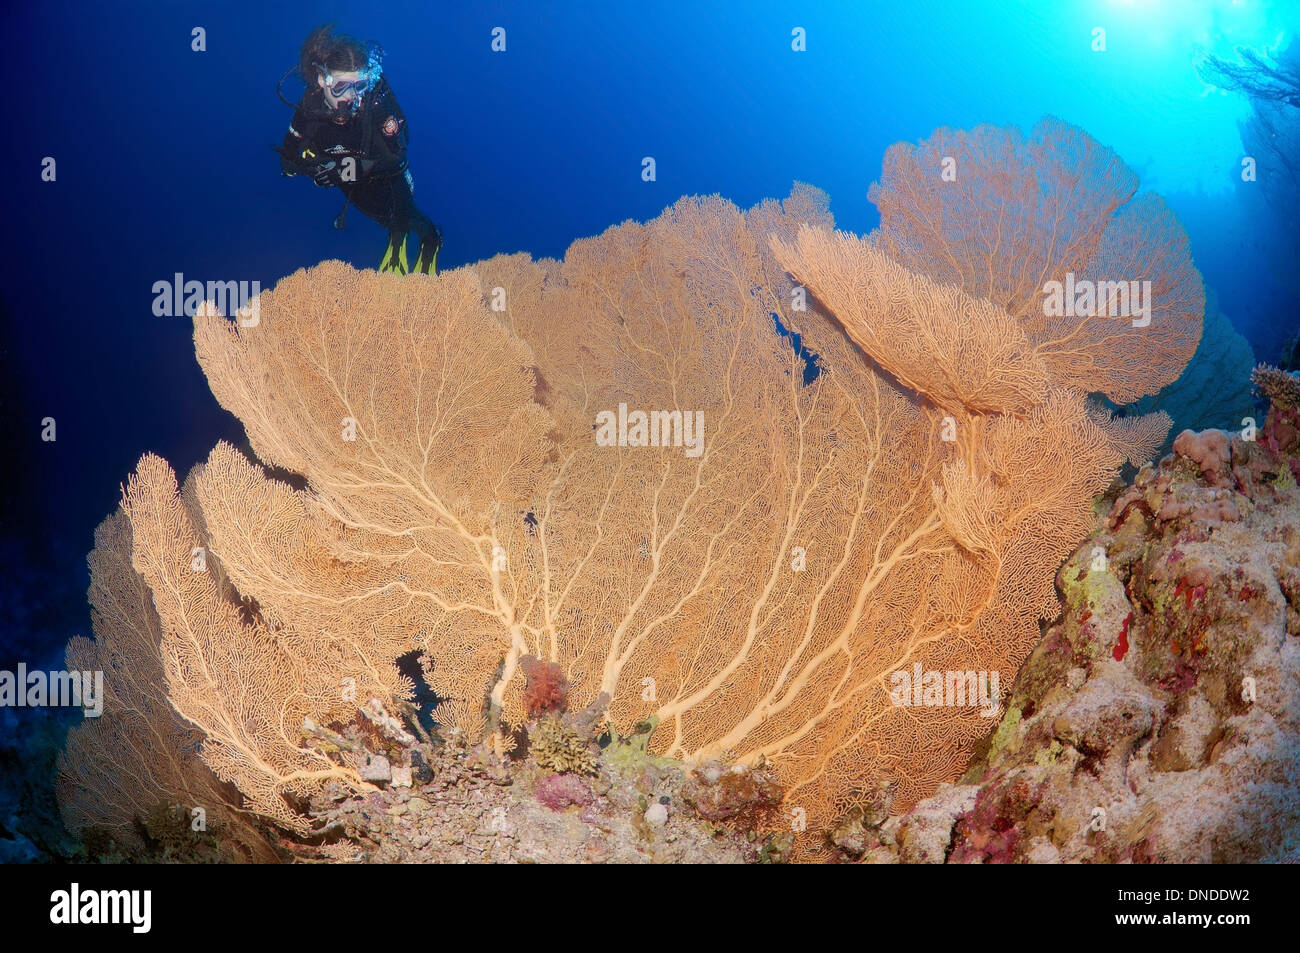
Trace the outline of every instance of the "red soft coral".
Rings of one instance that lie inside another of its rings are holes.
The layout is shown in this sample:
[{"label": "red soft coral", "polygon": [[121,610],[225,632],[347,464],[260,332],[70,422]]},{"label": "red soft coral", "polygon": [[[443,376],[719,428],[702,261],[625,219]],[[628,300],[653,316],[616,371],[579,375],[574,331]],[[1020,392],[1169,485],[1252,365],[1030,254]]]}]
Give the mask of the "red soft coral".
[{"label": "red soft coral", "polygon": [[529,655],[521,658],[520,666],[526,678],[524,693],[525,706],[530,718],[545,714],[563,712],[567,706],[568,684],[563,668],[557,663],[543,661],[534,656]]}]

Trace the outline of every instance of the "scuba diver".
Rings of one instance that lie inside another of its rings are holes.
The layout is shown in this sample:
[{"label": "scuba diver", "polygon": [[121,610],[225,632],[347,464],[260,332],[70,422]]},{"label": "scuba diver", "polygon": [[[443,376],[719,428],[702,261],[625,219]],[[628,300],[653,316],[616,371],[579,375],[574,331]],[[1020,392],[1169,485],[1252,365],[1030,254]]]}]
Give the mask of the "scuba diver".
[{"label": "scuba diver", "polygon": [[[281,156],[282,176],[306,175],[320,187],[338,187],[345,195],[344,207],[333,224],[343,229],[348,202],[387,229],[390,238],[378,270],[405,274],[411,271],[435,275],[437,255],[442,243],[441,231],[413,202],[413,183],[406,156],[408,137],[406,120],[381,69],[382,50],[376,44],[363,44],[350,37],[332,34],[332,24],[316,28],[303,43],[297,65],[282,75],[276,94],[296,110],[282,145],[274,148]],[[295,68],[307,86],[298,104],[290,102],[281,91],[282,85]],[[419,244],[414,268],[408,265],[407,241],[410,231],[417,233]]]}]

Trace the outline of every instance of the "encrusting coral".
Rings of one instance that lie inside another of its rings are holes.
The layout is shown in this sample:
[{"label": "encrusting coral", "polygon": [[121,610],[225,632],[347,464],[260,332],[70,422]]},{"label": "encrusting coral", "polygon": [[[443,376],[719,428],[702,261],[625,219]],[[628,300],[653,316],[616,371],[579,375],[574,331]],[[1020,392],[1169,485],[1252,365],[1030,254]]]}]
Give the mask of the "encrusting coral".
[{"label": "encrusting coral", "polygon": [[553,811],[561,811],[573,806],[586,807],[593,799],[593,793],[586,783],[573,774],[559,774],[542,777],[536,784],[536,794],[537,800]]},{"label": "encrusting coral", "polygon": [[[286,278],[260,299],[260,321],[243,327],[207,309],[195,316],[196,354],[220,403],[242,420],[259,460],[306,479],[296,491],[222,443],[195,472],[188,497],[160,458],[145,456],[126,490],[135,570],[155,596],[169,703],[204,739],[201,758],[259,814],[300,835],[311,826],[294,805],[332,785],[364,791],[354,756],[311,746],[300,726],[348,723],[362,704],[410,697],[396,659],[418,649],[443,722],[466,737],[503,739],[531,717],[523,659],[559,666],[572,707],[603,707],[612,732],[652,723],[651,751],[701,765],[716,759],[767,765],[784,790],[786,818],[806,818],[805,850],[816,850],[834,819],[886,785],[904,810],[956,774],[991,723],[977,708],[902,707],[889,687],[897,671],[1013,673],[1038,637],[1038,618],[1056,614],[1053,571],[1091,526],[1091,503],[1125,459],[1143,460],[1164,437],[1166,416],[1113,420],[1086,400],[1088,390],[1129,401],[1176,378],[1198,343],[1203,294],[1180,227],[1116,157],[1070,126],[1046,120],[1030,139],[989,126],[890,151],[876,198],[883,227],[870,241],[833,234],[825,196],[807,186],[743,212],[719,197],[684,198],[646,225],[629,222],[573,244],[562,261],[507,254],[433,277],[378,275],[331,261]],[[1069,273],[1091,280],[1152,281],[1150,320],[1044,317],[1043,284]],[[957,154],[957,181],[942,181],[927,155]],[[774,319],[818,356],[813,377]]]}]

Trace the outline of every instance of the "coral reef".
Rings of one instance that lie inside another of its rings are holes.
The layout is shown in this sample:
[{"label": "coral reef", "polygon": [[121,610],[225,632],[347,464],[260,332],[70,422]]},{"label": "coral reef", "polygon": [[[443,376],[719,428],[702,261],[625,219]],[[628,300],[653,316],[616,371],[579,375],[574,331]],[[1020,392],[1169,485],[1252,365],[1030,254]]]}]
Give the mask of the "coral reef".
[{"label": "coral reef", "polygon": [[[909,812],[863,830],[849,828],[834,842],[844,856],[882,862],[1244,862],[1286,860],[1300,848],[1300,494],[1290,476],[1300,445],[1281,454],[1238,433],[1184,431],[1158,466],[1148,465],[1113,503],[1105,523],[1059,570],[1064,612],[1032,653],[1016,680],[1005,715],[957,785],[948,785]],[[1276,402],[1270,416],[1288,411]]]},{"label": "coral reef", "polygon": [[[1073,127],[1047,119],[1029,136],[985,126],[891,149],[873,194],[883,225],[869,241],[833,233],[825,195],[805,186],[743,212],[719,197],[684,198],[648,224],[626,223],[572,244],[562,262],[508,254],[432,277],[381,275],[330,261],[287,278],[261,297],[255,325],[202,309],[195,317],[195,351],[218,401],[244,423],[257,464],[222,442],[182,485],[163,459],[146,454],[127,484],[122,507],[132,533],[119,581],[127,620],[152,620],[140,652],[157,661],[161,707],[236,808],[305,843],[319,837],[321,818],[302,809],[326,793],[366,799],[381,785],[415,773],[393,718],[415,689],[396,662],[418,652],[443,725],[504,755],[533,717],[560,704],[602,714],[609,735],[636,734],[648,755],[769,772],[785,793],[780,824],[795,842],[771,843],[767,858],[823,849],[825,827],[885,787],[902,811],[957,774],[989,724],[979,707],[901,706],[889,688],[891,675],[913,667],[986,676],[1016,671],[1056,607],[1052,573],[1092,524],[1091,503],[1125,461],[1142,462],[1165,437],[1166,415],[1116,419],[1087,400],[1089,391],[1127,402],[1176,379],[1198,342],[1204,293],[1177,222],[1113,154]],[[1075,279],[1102,286],[1151,285],[1141,314],[1055,314],[1044,282]],[[65,774],[85,779],[72,808],[111,783],[102,745],[70,750]],[[533,745],[553,767],[573,771],[585,742],[546,740],[544,727]],[[777,322],[818,356],[815,380]],[[639,819],[661,831],[678,815],[645,806]],[[948,153],[962,169],[954,183],[933,174]]]},{"label": "coral reef", "polygon": [[542,773],[531,759],[499,759],[454,733],[445,744],[418,745],[394,756],[398,762],[418,760],[428,766],[428,776],[409,785],[385,784],[364,796],[336,784],[327,785],[312,801],[313,824],[332,840],[325,848],[299,847],[299,857],[366,863],[752,863],[784,857],[774,839],[761,837],[753,828],[738,824],[718,825],[695,815],[683,795],[687,779],[680,765],[641,763],[635,770],[607,765],[602,757],[592,777]]}]

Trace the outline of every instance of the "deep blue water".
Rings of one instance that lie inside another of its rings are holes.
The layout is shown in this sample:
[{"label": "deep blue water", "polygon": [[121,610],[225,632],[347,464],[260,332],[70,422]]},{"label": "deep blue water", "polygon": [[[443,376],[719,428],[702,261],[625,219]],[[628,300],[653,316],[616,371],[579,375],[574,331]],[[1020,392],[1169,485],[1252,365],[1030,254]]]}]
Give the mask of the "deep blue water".
[{"label": "deep blue water", "polygon": [[[7,43],[5,253],[0,259],[0,324],[5,476],[0,551],[0,667],[57,657],[69,635],[89,632],[85,561],[95,525],[116,506],[121,485],[143,451],[157,451],[182,474],[221,438],[240,441],[242,429],[217,406],[194,359],[189,320],[152,315],[152,284],[173,276],[274,281],[328,257],[376,266],[386,236],[353,209],[343,232],[330,227],[342,199],[301,179],[282,179],[274,152],[290,116],[274,89],[309,29],[325,20],[384,47],[386,73],[408,117],[417,202],[444,230],[443,269],[507,251],[560,257],[570,242],[627,219],[651,219],[683,194],[719,192],[744,208],[804,180],[828,191],[839,227],[867,233],[877,222],[866,193],[888,144],[923,138],[942,125],[1019,124],[1055,113],[1114,149],[1185,219],[1198,265],[1259,360],[1272,360],[1297,323],[1297,287],[1280,282],[1274,254],[1299,211],[1253,201],[1238,179],[1247,98],[1210,89],[1193,68],[1200,50],[1229,55],[1236,44],[1277,51],[1294,37],[1300,4],[1185,0],[802,3],[392,3],[380,4],[41,3],[7,7],[0,17]],[[642,182],[640,160],[656,157],[658,181]],[[493,27],[506,28],[506,53],[490,50]],[[1104,54],[1090,48],[1095,26],[1108,30]],[[807,51],[791,51],[791,30],[806,30]],[[45,417],[56,419],[57,441],[39,439]],[[57,181],[40,179],[45,156],[57,161]],[[190,49],[194,27],[206,30],[206,51]]]}]

